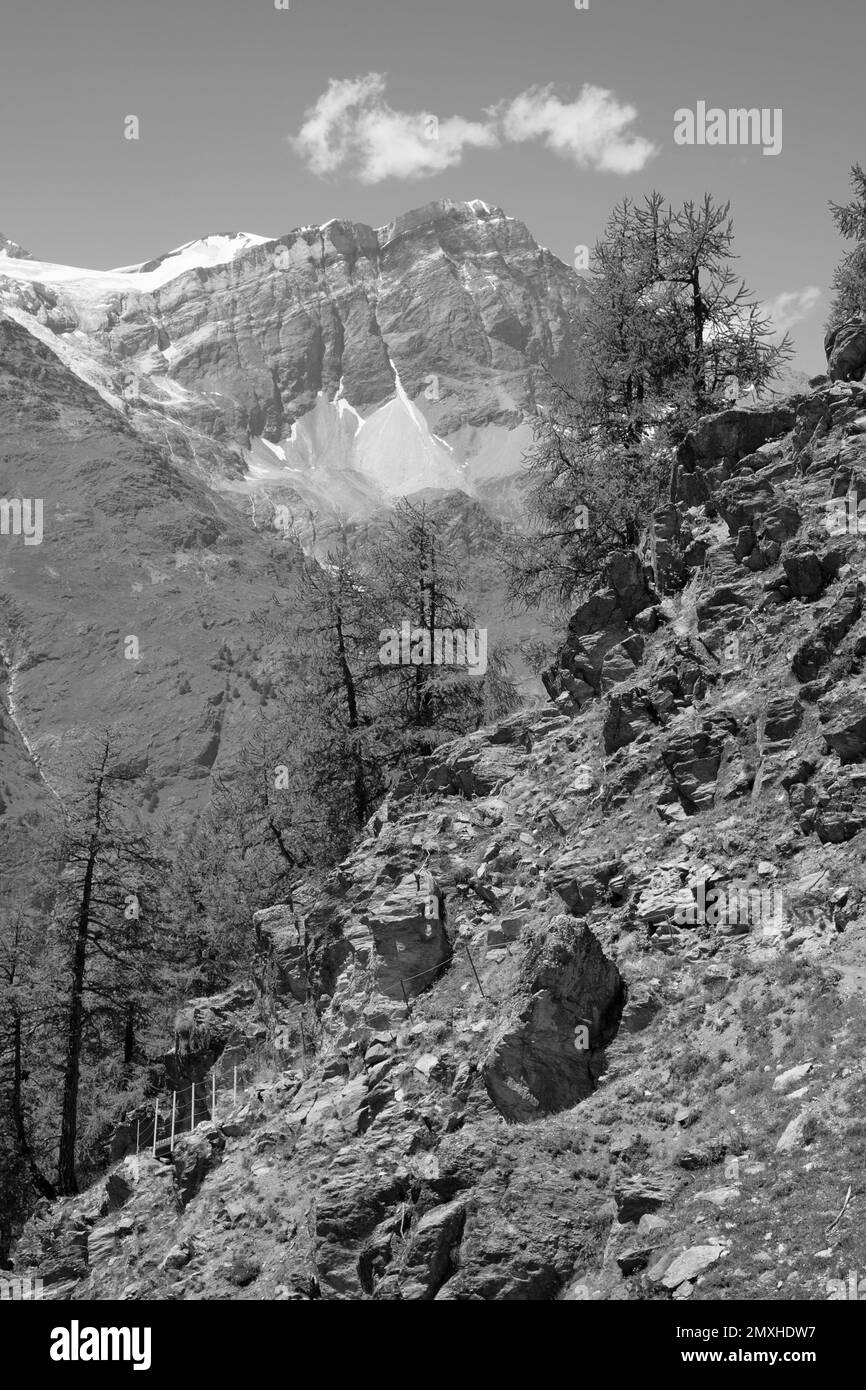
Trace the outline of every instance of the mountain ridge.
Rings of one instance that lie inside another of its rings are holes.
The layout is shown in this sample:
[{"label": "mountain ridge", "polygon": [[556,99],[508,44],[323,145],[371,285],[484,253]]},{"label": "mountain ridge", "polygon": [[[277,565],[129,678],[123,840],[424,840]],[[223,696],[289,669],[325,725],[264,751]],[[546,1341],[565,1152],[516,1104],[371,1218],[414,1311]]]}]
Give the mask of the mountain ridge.
[{"label": "mountain ridge", "polygon": [[[36,332],[53,335],[61,353],[145,434],[166,431],[212,480],[242,477],[253,438],[284,446],[294,426],[316,408],[320,395],[332,402],[337,394],[364,417],[395,399],[398,376],[431,432],[452,445],[469,476],[479,445],[465,434],[493,424],[513,432],[534,409],[541,368],[568,377],[574,365],[584,287],[576,273],[534,242],[524,224],[485,204],[439,200],[379,227],[333,219],[317,228],[302,227],[273,240],[234,235],[213,253],[231,257],[219,264],[185,264],[179,273],[148,290],[135,282],[153,265],[164,269],[176,257],[222,239],[205,238],[138,266],[111,272],[82,272],[30,262],[0,263],[0,307]],[[513,448],[503,475],[513,474],[522,446]]]}]

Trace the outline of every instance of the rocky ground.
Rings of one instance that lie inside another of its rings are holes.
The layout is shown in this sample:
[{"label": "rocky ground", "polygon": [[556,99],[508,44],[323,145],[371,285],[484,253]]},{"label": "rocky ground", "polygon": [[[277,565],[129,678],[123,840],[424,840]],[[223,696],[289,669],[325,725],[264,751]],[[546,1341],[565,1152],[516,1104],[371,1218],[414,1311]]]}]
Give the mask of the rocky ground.
[{"label": "rocky ground", "polygon": [[866,1260],[864,1149],[866,1142],[866,746],[864,541],[845,496],[866,493],[866,386],[835,383],[767,409],[731,410],[702,422],[680,451],[675,503],[658,511],[645,554],[612,557],[608,586],[580,606],[547,684],[552,701],[444,747],[395,786],[350,857],[325,881],[258,915],[255,979],[183,1013],[166,1085],[197,1079],[243,1055],[260,1070],[240,1103],[179,1141],[172,1163],[124,1153],[95,1187],[37,1212],[16,1250],[17,1267],[38,1270],[56,1297],[393,1300],[828,1299]]}]

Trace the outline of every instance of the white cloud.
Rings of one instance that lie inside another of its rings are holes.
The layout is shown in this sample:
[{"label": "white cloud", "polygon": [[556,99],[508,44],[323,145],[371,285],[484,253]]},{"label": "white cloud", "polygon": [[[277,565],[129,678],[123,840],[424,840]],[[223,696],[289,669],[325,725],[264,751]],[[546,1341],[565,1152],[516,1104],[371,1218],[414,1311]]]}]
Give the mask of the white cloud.
[{"label": "white cloud", "polygon": [[775,331],[781,334],[785,332],[808,315],[821,299],[821,289],[815,286],[809,286],[800,290],[783,292],[764,306],[772,320]]},{"label": "white cloud", "polygon": [[361,182],[373,184],[390,177],[415,178],[429,176],[460,163],[465,147],[491,147],[499,143],[492,123],[471,122],[456,116],[440,120],[431,114],[400,112],[390,106],[385,97],[385,78],[381,74],[371,73],[355,79],[333,79],[314,105],[306,111],[301,131],[291,142],[314,174],[325,175],[347,166]]},{"label": "white cloud", "polygon": [[305,113],[303,124],[291,143],[313,173],[322,176],[344,169],[362,182],[373,184],[388,178],[422,178],[460,164],[466,148],[494,148],[503,140],[519,143],[538,139],[560,155],[581,166],[620,175],[639,171],[657,151],[657,145],[629,130],[638,115],[635,107],[619,102],[611,91],[585,84],[575,101],[562,101],[551,87],[534,88],[488,109],[482,122],[455,116],[438,120],[432,113],[396,111],[387,101],[385,76],[377,72],[355,78],[330,80],[327,89]]},{"label": "white cloud", "polygon": [[611,91],[585,84],[576,100],[565,102],[557,96],[552,86],[533,88],[497,108],[506,140],[519,142],[540,139],[559,155],[571,159],[579,166],[622,175],[640,171],[658,149],[651,141],[628,130],[637,117],[637,108],[619,102]]}]

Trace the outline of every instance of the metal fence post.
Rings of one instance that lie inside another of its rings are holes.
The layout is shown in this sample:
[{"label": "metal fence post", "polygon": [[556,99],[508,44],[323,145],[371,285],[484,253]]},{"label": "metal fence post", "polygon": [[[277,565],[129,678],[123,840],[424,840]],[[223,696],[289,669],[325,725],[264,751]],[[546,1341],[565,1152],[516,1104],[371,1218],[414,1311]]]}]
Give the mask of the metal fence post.
[{"label": "metal fence post", "polygon": [[464,942],[464,946],[474,975],[480,991],[483,998],[486,998],[486,996],[477,973],[477,971],[468,944]]},{"label": "metal fence post", "polygon": [[412,1017],[411,1007],[407,996],[404,983],[401,976],[400,984],[401,982],[401,989],[405,1005],[407,1009],[407,1013],[410,1018]]}]

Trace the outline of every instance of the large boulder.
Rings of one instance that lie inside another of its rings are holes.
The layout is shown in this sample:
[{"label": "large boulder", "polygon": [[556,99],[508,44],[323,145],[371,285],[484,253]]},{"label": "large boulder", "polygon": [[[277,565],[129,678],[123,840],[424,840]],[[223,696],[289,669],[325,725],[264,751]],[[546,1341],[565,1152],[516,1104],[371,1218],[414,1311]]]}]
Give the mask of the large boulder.
[{"label": "large boulder", "polygon": [[791,407],[782,405],[754,408],[735,407],[700,419],[686,437],[678,452],[678,464],[688,474],[707,461],[725,458],[735,462],[753,453],[767,441],[779,437],[794,427],[795,413]]},{"label": "large boulder", "polygon": [[182,1205],[186,1206],[198,1192],[206,1175],[221,1162],[226,1140],[221,1131],[214,1123],[200,1124],[192,1133],[182,1134],[177,1138],[171,1155],[178,1198]]},{"label": "large boulder", "polygon": [[649,585],[647,571],[639,557],[633,552],[615,552],[608,561],[607,572],[608,587],[592,593],[571,618],[566,639],[554,665],[542,674],[542,680],[552,700],[567,695],[577,708],[606,689],[631,678],[643,654],[643,638],[632,626],[638,615],[659,602],[658,596]]},{"label": "large boulder", "polygon": [[617,1182],[613,1193],[617,1211],[617,1221],[622,1224],[639,1222],[644,1216],[656,1212],[658,1208],[670,1202],[675,1194],[678,1180],[670,1174],[653,1175],[629,1174]]},{"label": "large boulder", "polygon": [[164,1060],[168,1088],[181,1091],[192,1081],[201,1081],[217,1060],[227,1049],[252,1050],[264,1037],[266,1030],[255,1014],[256,993],[252,983],[243,982],[220,994],[191,1000],[175,1015],[175,1046]]},{"label": "large boulder", "polygon": [[866,322],[857,317],[829,331],[825,339],[825,348],[828,364],[828,373],[831,381],[843,381],[862,380],[866,374]]},{"label": "large boulder", "polygon": [[796,696],[789,692],[771,697],[762,716],[759,720],[758,737],[759,747],[762,754],[787,747],[798,731],[802,722],[804,708]]},{"label": "large boulder", "polygon": [[[457,1255],[466,1219],[466,1202],[462,1197],[432,1208],[421,1217],[411,1232],[399,1276],[398,1284],[400,1301],[432,1301],[457,1264]],[[388,1297],[389,1288],[386,1283],[378,1292],[380,1297]]]},{"label": "large boulder", "polygon": [[838,755],[842,763],[858,762],[866,758],[866,698],[861,694],[848,690],[840,691],[836,690],[820,701],[819,706],[823,734],[830,749]]},{"label": "large boulder", "polygon": [[509,1011],[496,1033],[481,1072],[493,1104],[509,1120],[524,1122],[572,1106],[593,1092],[602,1062],[602,1050],[616,1032],[624,991],[618,968],[605,955],[593,932],[564,915],[554,918],[529,949]]},{"label": "large boulder", "polygon": [[584,916],[608,893],[612,880],[619,879],[623,866],[621,859],[609,859],[602,861],[588,859],[586,849],[569,849],[554,861],[547,873],[547,881],[552,886],[574,916]]},{"label": "large boulder", "polygon": [[707,809],[713,805],[716,793],[716,784],[721,765],[725,740],[737,729],[734,721],[720,710],[714,717],[693,728],[684,728],[673,734],[662,749],[662,760],[669,773],[678,796],[687,812],[691,814]]},{"label": "large boulder", "polygon": [[814,550],[805,548],[791,551],[785,555],[782,561],[787,581],[793,595],[800,598],[814,598],[822,592],[827,582],[827,577],[819,556]]},{"label": "large boulder", "polygon": [[253,923],[256,935],[256,951],[253,964],[253,974],[260,991],[272,998],[289,998],[301,1003],[307,1000],[309,970],[306,925],[303,916],[295,912],[290,905],[281,904],[253,913]]},{"label": "large boulder", "polygon": [[372,899],[358,915],[358,923],[347,933],[358,957],[373,971],[378,989],[390,999],[413,998],[429,988],[451,956],[451,947],[444,923],[444,903],[438,884],[429,871],[419,870],[405,875],[389,893]]},{"label": "large boulder", "polygon": [[635,741],[640,735],[658,726],[659,721],[654,705],[644,688],[634,687],[621,694],[614,694],[610,696],[603,726],[604,751],[609,755]]},{"label": "large boulder", "polygon": [[846,584],[833,604],[813,630],[803,639],[795,650],[792,660],[792,671],[800,682],[812,682],[820,671],[830,660],[836,648],[859,621],[863,612],[863,590],[861,581],[854,579]]}]

